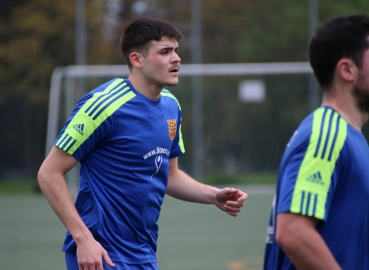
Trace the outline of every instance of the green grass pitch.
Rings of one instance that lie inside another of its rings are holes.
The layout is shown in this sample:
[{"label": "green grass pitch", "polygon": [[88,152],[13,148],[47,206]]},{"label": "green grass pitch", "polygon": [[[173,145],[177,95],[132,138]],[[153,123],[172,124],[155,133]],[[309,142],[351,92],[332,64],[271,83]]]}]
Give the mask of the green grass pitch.
[{"label": "green grass pitch", "polygon": [[[197,204],[179,201],[169,197],[165,198],[159,223],[160,227],[158,245],[158,263],[161,270],[251,270],[262,269],[262,262],[267,225],[270,207],[274,190],[274,186],[240,186],[240,188],[249,194],[249,198],[239,216],[234,218],[219,210],[215,206]],[[0,249],[0,260],[2,269],[53,270],[65,270],[64,257],[61,247],[65,234],[65,230],[43,196],[39,194],[20,194],[16,195],[0,195],[0,222],[1,226],[0,235],[1,242]]]}]

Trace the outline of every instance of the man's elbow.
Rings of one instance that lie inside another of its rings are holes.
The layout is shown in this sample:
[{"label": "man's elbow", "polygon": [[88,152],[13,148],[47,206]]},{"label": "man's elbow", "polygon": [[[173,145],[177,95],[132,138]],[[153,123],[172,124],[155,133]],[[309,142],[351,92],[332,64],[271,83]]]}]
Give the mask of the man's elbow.
[{"label": "man's elbow", "polygon": [[44,184],[46,179],[47,179],[46,174],[42,168],[43,167],[41,167],[38,172],[37,177],[38,183],[40,186],[40,187]]},{"label": "man's elbow", "polygon": [[45,169],[42,165],[38,172],[37,177],[38,183],[42,191],[43,187],[47,186],[49,181],[51,177],[50,173]]}]

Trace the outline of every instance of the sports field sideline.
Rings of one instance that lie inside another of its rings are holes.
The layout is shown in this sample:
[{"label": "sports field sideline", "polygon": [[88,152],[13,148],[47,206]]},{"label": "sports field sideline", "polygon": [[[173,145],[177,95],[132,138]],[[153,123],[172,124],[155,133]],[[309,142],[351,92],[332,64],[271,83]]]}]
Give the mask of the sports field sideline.
[{"label": "sports field sideline", "polygon": [[[270,207],[274,190],[274,185],[250,186],[238,186],[250,195],[240,215],[236,218],[227,215],[213,206],[196,204],[179,201],[167,196],[163,204],[161,217],[159,221],[158,263],[161,270],[249,270],[262,269],[262,260],[264,249],[264,243]],[[42,195],[36,194],[32,195],[0,195],[0,268],[16,270],[60,270],[65,269],[63,253],[60,248],[66,231]]]}]

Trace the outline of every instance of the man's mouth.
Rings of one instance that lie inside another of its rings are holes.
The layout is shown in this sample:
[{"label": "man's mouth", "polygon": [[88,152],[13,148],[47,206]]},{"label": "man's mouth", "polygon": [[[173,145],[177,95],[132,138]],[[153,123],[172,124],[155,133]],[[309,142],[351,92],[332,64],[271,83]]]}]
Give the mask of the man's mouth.
[{"label": "man's mouth", "polygon": [[179,68],[173,68],[172,70],[171,68],[169,72],[172,73],[178,73],[179,72]]}]

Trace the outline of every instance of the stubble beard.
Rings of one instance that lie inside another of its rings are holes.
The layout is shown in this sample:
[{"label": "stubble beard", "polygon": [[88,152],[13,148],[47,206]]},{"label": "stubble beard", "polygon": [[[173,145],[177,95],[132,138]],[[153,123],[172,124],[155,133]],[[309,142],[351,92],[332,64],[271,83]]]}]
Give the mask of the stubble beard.
[{"label": "stubble beard", "polygon": [[367,113],[369,113],[369,91],[366,91],[357,85],[356,85],[353,92],[353,95],[356,101],[357,108],[362,112]]}]

